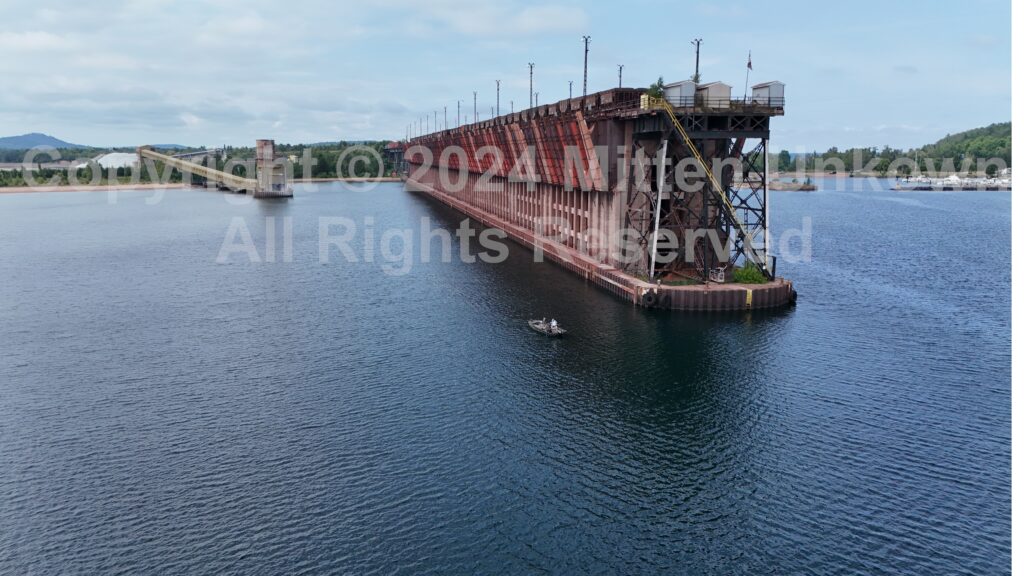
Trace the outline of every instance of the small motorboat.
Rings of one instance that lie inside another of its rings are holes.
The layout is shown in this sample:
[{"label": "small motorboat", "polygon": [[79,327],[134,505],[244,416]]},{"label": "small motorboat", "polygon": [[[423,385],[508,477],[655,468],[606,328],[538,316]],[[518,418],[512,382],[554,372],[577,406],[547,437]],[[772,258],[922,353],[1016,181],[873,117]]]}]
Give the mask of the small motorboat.
[{"label": "small motorboat", "polygon": [[543,320],[538,320],[534,319],[528,321],[529,326],[536,331],[552,337],[559,337],[567,333],[567,331],[559,326],[552,326],[550,322],[545,319]]}]

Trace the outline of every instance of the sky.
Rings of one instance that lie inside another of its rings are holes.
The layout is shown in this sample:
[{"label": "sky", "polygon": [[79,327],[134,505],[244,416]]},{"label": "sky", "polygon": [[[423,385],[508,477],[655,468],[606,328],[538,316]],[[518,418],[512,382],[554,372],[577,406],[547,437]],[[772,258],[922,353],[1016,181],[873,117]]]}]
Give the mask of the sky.
[{"label": "sky", "polygon": [[464,114],[471,114],[475,90],[481,119],[489,116],[496,99],[495,80],[501,79],[501,110],[528,104],[528,62],[535,62],[534,87],[542,103],[567,98],[571,79],[579,96],[583,80],[584,33],[590,37],[588,92],[614,87],[622,63],[624,86],[647,86],[660,76],[669,82],[689,77],[694,69],[693,38],[701,38],[701,77],[730,83],[735,97],[743,96],[748,50],[752,61],[749,84],[775,79],[786,83],[786,115],[772,120],[772,148],[801,152],[858,146],[918,147],[953,132],[1010,120],[1010,1],[941,3],[862,0],[858,2],[690,2],[651,0],[642,3],[582,1],[395,0],[372,2],[151,0],[146,2],[6,0],[0,23],[0,137],[40,131],[74,143],[98,146],[133,146],[147,143],[197,145],[251,145],[260,137],[287,143],[402,138],[410,124],[447,106],[451,124],[460,99]]}]

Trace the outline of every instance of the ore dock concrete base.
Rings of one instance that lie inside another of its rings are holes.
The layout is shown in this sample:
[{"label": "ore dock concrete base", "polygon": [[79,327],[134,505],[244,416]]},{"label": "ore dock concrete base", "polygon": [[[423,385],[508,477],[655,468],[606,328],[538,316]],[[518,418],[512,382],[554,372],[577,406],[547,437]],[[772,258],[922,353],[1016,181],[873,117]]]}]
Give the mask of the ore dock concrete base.
[{"label": "ore dock concrete base", "polygon": [[544,253],[545,261],[556,263],[637,306],[697,312],[732,311],[772,308],[788,305],[796,300],[791,281],[779,278],[764,284],[721,284],[713,283],[677,286],[658,286],[633,277],[607,264],[603,264],[576,251],[537,235],[532,231],[476,208],[449,195],[438,192],[432,187],[406,178],[406,189],[425,194],[485,225],[503,230],[512,239],[529,248],[539,247]]}]

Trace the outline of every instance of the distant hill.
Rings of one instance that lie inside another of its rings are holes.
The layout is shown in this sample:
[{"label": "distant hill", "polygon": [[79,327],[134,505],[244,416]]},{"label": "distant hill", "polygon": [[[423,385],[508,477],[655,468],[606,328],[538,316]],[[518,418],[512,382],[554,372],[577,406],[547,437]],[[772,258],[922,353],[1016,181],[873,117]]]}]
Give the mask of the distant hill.
[{"label": "distant hill", "polygon": [[976,158],[1002,158],[1010,166],[1012,147],[1012,122],[1004,122],[949,135],[933,143],[920,148],[921,156],[937,158],[957,158],[961,155]]},{"label": "distant hill", "polygon": [[[881,174],[887,173],[891,164],[902,159],[917,160],[919,170],[934,170],[941,166],[947,171],[946,161],[952,161],[952,169],[957,170],[977,168],[982,160],[987,163],[984,168],[991,174],[997,166],[988,162],[1000,158],[1008,168],[1012,165],[1012,122],[1004,122],[948,135],[933,143],[907,150],[895,149],[889,146],[852,148],[844,150],[832,147],[824,152],[809,152],[793,153],[783,150],[769,156],[771,166],[781,172],[790,172],[802,166],[817,166],[819,161],[829,160],[829,169],[843,171],[859,171],[876,159],[873,170]],[[897,164],[896,169],[906,174],[911,164],[904,161]],[[965,161],[971,161],[970,166],[965,167]]]},{"label": "distant hill", "polygon": [[38,133],[30,133],[17,136],[0,137],[0,149],[26,149],[38,146],[51,146],[57,148],[85,148],[85,146],[69,143],[49,135]]}]

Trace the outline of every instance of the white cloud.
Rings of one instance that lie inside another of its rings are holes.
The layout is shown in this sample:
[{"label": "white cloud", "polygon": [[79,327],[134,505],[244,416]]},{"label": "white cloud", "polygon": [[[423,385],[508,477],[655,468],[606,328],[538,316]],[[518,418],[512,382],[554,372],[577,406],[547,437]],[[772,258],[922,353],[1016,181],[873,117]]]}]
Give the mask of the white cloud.
[{"label": "white cloud", "polygon": [[59,36],[47,31],[25,31],[21,32],[0,32],[0,51],[17,53],[21,52],[44,51],[63,50],[73,48],[76,44],[65,36]]},{"label": "white cloud", "polygon": [[[569,79],[582,87],[582,34],[593,35],[589,64],[591,90],[613,86],[619,62],[625,65],[625,85],[644,85],[663,74],[667,81],[690,74],[693,64],[692,36],[704,37],[700,70],[706,78],[727,81],[738,95],[745,79],[747,50],[753,48],[754,71],[749,80],[778,79],[787,83],[787,116],[772,121],[773,129],[805,134],[808,142],[845,146],[843,125],[850,127],[849,140],[870,140],[878,145],[927,142],[936,118],[964,127],[1005,119],[1010,109],[1009,28],[973,25],[974,32],[956,42],[903,24],[901,18],[877,20],[869,9],[846,13],[842,7],[822,6],[818,19],[845,13],[842,28],[807,25],[815,21],[797,11],[760,11],[764,26],[738,32],[734,6],[656,2],[652,17],[637,17],[622,2],[570,0],[392,0],[387,3],[303,0],[282,4],[277,0],[98,0],[86,3],[69,0],[4,0],[5,12],[18,17],[0,20],[0,135],[40,131],[85,144],[194,143],[250,143],[261,136],[289,142],[393,137],[445,106],[468,114],[477,90],[482,118],[494,107],[495,79],[501,79],[502,107],[527,101],[527,62],[537,62],[533,86],[544,102],[567,96]],[[1000,19],[1004,8],[970,9],[974,24]],[[906,81],[913,66],[920,78],[957,78],[954,83]],[[956,23],[954,16],[934,13],[935,23]],[[972,106],[950,107],[948,102],[970,101]]]},{"label": "white cloud", "polygon": [[187,112],[180,114],[180,118],[186,127],[190,129],[195,129],[202,123],[202,119],[194,114]]},{"label": "white cloud", "polygon": [[508,2],[485,3],[474,0],[440,0],[429,2],[411,0],[397,3],[407,14],[408,29],[420,34],[439,33],[438,27],[472,37],[489,37],[534,35],[558,31],[575,32],[583,30],[588,22],[585,11],[577,6],[549,4],[524,6]]},{"label": "white cloud", "polygon": [[[240,43],[252,45],[268,39],[269,23],[258,14],[248,13],[229,13],[223,16],[209,20],[200,27],[196,41],[207,46],[215,46],[236,45]],[[275,38],[271,34],[269,38]]]}]

